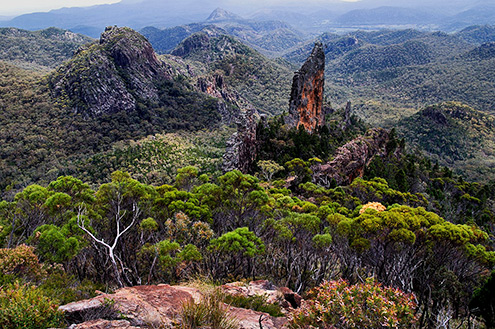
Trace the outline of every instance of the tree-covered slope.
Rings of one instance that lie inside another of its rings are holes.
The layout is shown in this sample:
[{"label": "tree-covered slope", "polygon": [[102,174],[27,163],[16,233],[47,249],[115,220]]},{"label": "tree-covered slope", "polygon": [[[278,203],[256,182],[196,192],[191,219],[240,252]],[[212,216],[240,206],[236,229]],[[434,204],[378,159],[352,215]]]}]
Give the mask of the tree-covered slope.
[{"label": "tree-covered slope", "polygon": [[50,28],[33,32],[14,28],[0,28],[0,60],[9,61],[16,65],[24,68],[41,69],[47,70],[52,69],[71,58],[76,51],[81,45],[94,41],[94,40],[88,37],[65,30],[54,28]]},{"label": "tree-covered slope", "polygon": [[429,106],[410,117],[402,119],[397,127],[398,131],[409,141],[423,149],[433,159],[443,165],[455,168],[460,172],[471,179],[481,180],[487,178],[492,180],[495,176],[495,120],[493,116],[482,113],[460,103],[448,102]]},{"label": "tree-covered slope", "polygon": [[171,52],[172,55],[196,62],[202,67],[205,63],[208,71],[212,73],[216,72],[224,76],[226,84],[230,86],[262,113],[277,114],[287,109],[290,90],[290,82],[292,78],[292,72],[286,63],[268,59],[261,54],[250,48],[228,35],[211,35],[206,32],[198,32],[186,39]]},{"label": "tree-covered slope", "polygon": [[[349,99],[353,101],[355,113],[371,125],[392,127],[401,118],[411,115],[419,109],[434,103],[449,101],[458,101],[469,105],[481,111],[493,114],[495,100],[493,96],[495,64],[493,58],[493,44],[478,45],[468,42],[464,36],[467,31],[451,34],[439,32],[422,32],[411,30],[392,31],[383,30],[371,32],[357,31],[344,36],[324,35],[320,38],[324,41],[327,56],[326,83],[326,92],[329,99],[337,104],[342,104]],[[300,61],[308,46],[287,54],[286,58],[291,61]],[[486,39],[487,28],[471,30],[471,39],[475,38]]]},{"label": "tree-covered slope", "polygon": [[[219,110],[219,100],[201,92],[186,77],[179,78],[175,69],[158,59],[144,37],[127,28],[112,28],[103,33],[101,43],[94,43],[83,48],[71,59],[46,76],[15,67],[1,61],[1,101],[2,112],[0,117],[1,143],[1,172],[0,185],[2,189],[8,186],[16,188],[30,182],[42,182],[63,174],[72,174],[92,180],[104,179],[109,171],[95,169],[99,162],[87,159],[100,153],[108,151],[115,142],[141,139],[151,135],[167,133],[179,130],[215,129],[223,125]],[[141,153],[133,150],[134,159],[128,155],[124,161],[137,167],[135,161]],[[143,161],[150,163],[156,159],[150,157]],[[105,154],[93,159],[103,159]],[[187,145],[187,140],[180,140]]]}]

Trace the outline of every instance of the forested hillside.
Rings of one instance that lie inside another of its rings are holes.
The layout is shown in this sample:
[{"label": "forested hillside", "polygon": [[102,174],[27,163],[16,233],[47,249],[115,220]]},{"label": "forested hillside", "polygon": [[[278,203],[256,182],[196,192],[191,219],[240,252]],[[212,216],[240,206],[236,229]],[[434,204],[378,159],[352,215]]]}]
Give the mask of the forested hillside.
[{"label": "forested hillside", "polygon": [[[327,92],[329,97],[340,104],[350,99],[361,108],[357,114],[366,121],[374,125],[386,125],[391,127],[401,118],[402,114],[389,113],[388,108],[392,107],[404,112],[403,116],[407,116],[425,106],[444,101],[459,101],[486,113],[493,113],[494,100],[490,92],[493,87],[493,57],[490,50],[493,46],[489,43],[482,45],[483,40],[490,41],[489,28],[474,27],[455,34],[448,34],[440,32],[421,32],[412,30],[364,32],[357,31],[344,36],[328,34],[319,37],[325,45],[328,63],[326,75],[329,86]],[[284,56],[292,62],[301,62],[311,45],[307,45]],[[379,104],[376,108],[368,103]]]},{"label": "forested hillside", "polygon": [[[124,29],[107,32],[107,43],[91,45],[81,49],[73,58],[48,75],[44,76],[1,62],[2,84],[2,111],[1,122],[2,154],[1,161],[2,167],[0,185],[3,189],[8,186],[15,189],[31,182],[47,182],[63,174],[87,175],[87,171],[95,173],[90,179],[108,178],[110,171],[91,167],[88,158],[98,153],[108,151],[113,143],[120,141],[138,140],[154,134],[175,131],[179,129],[194,130],[206,128],[215,129],[221,127],[221,116],[218,110],[218,100],[196,90],[184,81],[175,81],[165,64],[155,58],[151,48],[147,48],[143,37]],[[119,43],[126,34],[125,40],[135,40],[134,48]],[[142,63],[127,61],[142,55]],[[162,70],[158,78],[153,77],[155,70]],[[148,57],[143,55],[148,50]],[[113,58],[121,59],[120,63]]]},{"label": "forested hillside", "polygon": [[64,61],[70,59],[80,46],[93,41],[91,38],[65,30],[54,28],[50,28],[33,32],[14,28],[0,28],[0,60],[9,61],[22,68],[47,70],[52,69],[59,65]]},{"label": "forested hillside", "polygon": [[260,112],[270,114],[280,114],[287,106],[287,98],[290,91],[291,71],[288,64],[282,61],[276,61],[268,59],[259,53],[243,44],[234,38],[223,34],[211,34],[207,31],[193,34],[176,47],[170,54],[195,62],[205,63],[210,74],[219,73],[225,77],[225,82],[252,104]]}]

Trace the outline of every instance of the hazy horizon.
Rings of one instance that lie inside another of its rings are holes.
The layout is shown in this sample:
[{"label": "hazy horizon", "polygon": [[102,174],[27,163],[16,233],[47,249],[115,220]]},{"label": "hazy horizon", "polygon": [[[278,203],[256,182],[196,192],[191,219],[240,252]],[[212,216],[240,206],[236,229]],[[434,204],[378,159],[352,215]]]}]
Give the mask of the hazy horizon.
[{"label": "hazy horizon", "polygon": [[[238,10],[245,12],[253,11],[269,7],[287,7],[287,9],[303,7],[326,7],[329,9],[342,10],[346,9],[350,10],[355,9],[383,6],[389,6],[418,8],[422,7],[427,8],[440,8],[446,10],[450,8],[455,9],[463,9],[481,3],[490,4],[490,0],[452,0],[447,4],[442,0],[417,0],[413,2],[404,0],[305,0],[239,0],[231,1],[225,0],[203,1],[198,0],[196,4],[200,7],[210,7],[215,6]],[[0,10],[0,16],[11,16],[11,17],[38,12],[48,12],[54,10],[65,8],[82,8],[96,5],[111,4],[126,4],[148,2],[156,2],[156,0],[53,0],[49,0],[41,2],[37,0],[20,0],[3,4]],[[183,1],[170,1],[169,3],[172,5]]]}]

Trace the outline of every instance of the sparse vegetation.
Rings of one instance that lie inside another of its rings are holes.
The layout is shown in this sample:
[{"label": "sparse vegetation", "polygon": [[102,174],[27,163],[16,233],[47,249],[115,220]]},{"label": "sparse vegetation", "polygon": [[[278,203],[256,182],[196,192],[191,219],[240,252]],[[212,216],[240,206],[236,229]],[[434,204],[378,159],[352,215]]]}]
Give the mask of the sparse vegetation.
[{"label": "sparse vegetation", "polygon": [[227,306],[223,302],[223,296],[219,289],[214,289],[204,295],[199,303],[197,303],[193,300],[189,300],[183,303],[180,313],[180,324],[175,328],[182,329],[199,329],[204,327],[208,327],[220,329],[235,329],[239,327],[236,320],[230,316]]}]

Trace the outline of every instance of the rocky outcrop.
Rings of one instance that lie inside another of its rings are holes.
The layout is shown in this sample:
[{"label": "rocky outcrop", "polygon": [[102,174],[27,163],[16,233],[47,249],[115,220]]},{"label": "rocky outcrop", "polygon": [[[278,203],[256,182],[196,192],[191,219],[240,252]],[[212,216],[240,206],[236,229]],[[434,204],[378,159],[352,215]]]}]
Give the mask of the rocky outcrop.
[{"label": "rocky outcrop", "polygon": [[[139,286],[123,288],[118,290],[113,294],[103,294],[91,299],[74,302],[60,307],[59,309],[65,313],[67,319],[72,322],[81,322],[89,317],[94,318],[101,314],[104,316],[109,313],[104,309],[111,307],[122,317],[129,321],[130,325],[138,326],[147,325],[171,325],[178,312],[179,307],[186,301],[191,300],[199,301],[201,295],[197,289],[188,287],[163,285],[156,286]],[[116,320],[111,318],[106,320]]]},{"label": "rocky outcrop", "polygon": [[290,289],[286,287],[278,287],[269,281],[267,280],[259,280],[255,281],[251,281],[249,284],[238,282],[229,283],[221,286],[222,290],[226,293],[233,295],[241,295],[246,297],[259,296],[266,296],[266,302],[272,304],[279,304],[284,309],[294,309],[301,306],[302,298],[301,296]]},{"label": "rocky outcrop", "polygon": [[324,125],[324,118],[325,114],[323,108],[324,79],[325,57],[322,44],[316,43],[311,54],[299,71],[294,74],[289,106],[289,113],[284,122],[290,126],[298,128],[302,125],[306,131],[313,132],[319,126]]},{"label": "rocky outcrop", "polygon": [[238,93],[227,87],[224,78],[221,74],[215,74],[211,76],[198,77],[196,85],[197,89],[200,91],[218,99],[218,111],[224,124],[228,124],[237,122],[241,119],[239,108],[246,106],[247,102],[242,99]]},{"label": "rocky outcrop", "polygon": [[72,60],[63,65],[49,77],[49,84],[55,96],[68,104],[75,112],[91,116],[134,110],[138,101],[145,104],[155,103],[159,100],[158,85],[162,80],[172,80],[164,63],[158,60],[150,44],[143,36],[129,28],[108,27],[101,36],[99,42],[80,48]]},{"label": "rocky outcrop", "polygon": [[363,176],[364,170],[374,157],[378,155],[382,155],[386,154],[386,146],[389,140],[389,133],[383,129],[378,128],[369,130],[365,135],[357,138],[347,143],[338,149],[334,158],[331,162],[320,164],[315,164],[310,168],[313,172],[312,179],[314,183],[327,187],[331,185],[332,181],[339,185],[343,185],[351,183],[355,178]]},{"label": "rocky outcrop", "polygon": [[259,115],[255,109],[252,108],[242,111],[237,122],[237,130],[227,142],[226,151],[223,157],[223,171],[225,172],[237,169],[244,173],[248,172],[256,157],[257,151],[257,142],[256,138],[257,124],[259,119]]},{"label": "rocky outcrop", "polygon": [[343,121],[341,125],[343,130],[344,130],[348,129],[351,125],[351,101],[347,101],[346,106],[344,110],[344,116]]},{"label": "rocky outcrop", "polygon": [[[192,300],[196,303],[200,301],[202,296],[199,290],[195,288],[183,286],[157,285],[155,286],[140,286],[123,288],[118,290],[113,294],[102,294],[94,298],[71,303],[60,307],[65,314],[69,322],[73,323],[69,328],[73,329],[100,328],[118,328],[133,329],[137,327],[170,328],[180,320],[180,311],[182,303]],[[260,329],[259,321],[262,319],[263,328],[280,329],[287,321],[285,317],[276,318],[264,313],[225,305],[228,309],[230,316],[238,321],[240,329]],[[110,317],[94,319],[100,314],[105,314],[104,309],[110,307],[115,311],[119,319]],[[94,318],[86,321],[88,314]]]}]

